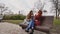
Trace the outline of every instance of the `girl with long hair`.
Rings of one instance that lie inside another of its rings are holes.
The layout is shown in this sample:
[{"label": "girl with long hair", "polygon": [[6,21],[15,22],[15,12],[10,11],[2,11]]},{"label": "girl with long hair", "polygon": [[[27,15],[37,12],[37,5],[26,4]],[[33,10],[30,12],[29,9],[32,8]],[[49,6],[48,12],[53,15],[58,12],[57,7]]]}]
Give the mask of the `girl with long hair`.
[{"label": "girl with long hair", "polygon": [[42,11],[40,9],[36,15],[35,13],[35,26],[40,26],[41,24],[41,23]]},{"label": "girl with long hair", "polygon": [[26,20],[27,19],[28,22],[29,20],[29,23],[25,30],[27,32],[29,32],[30,28],[32,31],[34,28],[34,17],[32,9],[27,16]]}]

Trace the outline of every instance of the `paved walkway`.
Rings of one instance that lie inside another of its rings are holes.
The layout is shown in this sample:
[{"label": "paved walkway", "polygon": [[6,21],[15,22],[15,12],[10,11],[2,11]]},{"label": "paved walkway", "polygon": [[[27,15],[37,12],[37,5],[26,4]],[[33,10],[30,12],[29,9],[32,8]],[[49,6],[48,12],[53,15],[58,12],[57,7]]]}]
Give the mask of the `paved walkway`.
[{"label": "paved walkway", "polygon": [[[4,23],[0,23],[0,34],[28,34],[18,25],[5,22]],[[34,34],[47,34],[39,31],[38,31],[36,31],[35,29]],[[50,34],[58,34],[55,32],[51,31],[52,33]]]},{"label": "paved walkway", "polygon": [[9,23],[3,22],[5,23],[0,23],[0,34],[28,34],[26,32],[22,30],[22,28],[17,25]]}]

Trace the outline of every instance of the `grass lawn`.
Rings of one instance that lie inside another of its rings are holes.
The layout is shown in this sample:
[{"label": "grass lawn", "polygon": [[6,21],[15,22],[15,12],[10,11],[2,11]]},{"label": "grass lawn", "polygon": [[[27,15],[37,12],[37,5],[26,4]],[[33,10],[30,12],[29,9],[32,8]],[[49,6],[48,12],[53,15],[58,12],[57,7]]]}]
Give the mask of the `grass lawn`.
[{"label": "grass lawn", "polygon": [[60,25],[60,19],[54,19],[54,24],[56,25]]},{"label": "grass lawn", "polygon": [[[15,23],[13,24],[18,24],[24,21],[22,20],[3,20],[4,22]],[[59,19],[54,19],[54,23],[53,21],[54,25],[60,25],[60,19],[58,20]]]},{"label": "grass lawn", "polygon": [[2,20],[5,22],[13,23],[14,24],[18,24],[24,21],[22,20]]}]

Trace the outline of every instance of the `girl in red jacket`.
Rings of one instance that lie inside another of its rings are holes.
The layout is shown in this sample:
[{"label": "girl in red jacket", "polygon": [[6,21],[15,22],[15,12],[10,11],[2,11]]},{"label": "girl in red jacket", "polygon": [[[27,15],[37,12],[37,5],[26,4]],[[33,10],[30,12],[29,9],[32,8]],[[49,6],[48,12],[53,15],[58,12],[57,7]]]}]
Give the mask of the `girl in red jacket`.
[{"label": "girl in red jacket", "polygon": [[37,26],[41,25],[41,23],[42,11],[40,9],[36,15],[35,13],[35,25]]}]

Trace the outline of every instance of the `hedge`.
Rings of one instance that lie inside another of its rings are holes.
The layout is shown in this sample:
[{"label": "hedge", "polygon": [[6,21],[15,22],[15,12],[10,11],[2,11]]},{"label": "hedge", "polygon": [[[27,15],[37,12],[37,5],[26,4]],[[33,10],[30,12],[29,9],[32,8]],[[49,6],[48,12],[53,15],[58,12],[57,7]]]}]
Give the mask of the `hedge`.
[{"label": "hedge", "polygon": [[4,15],[3,20],[23,20],[27,17],[26,16],[22,15]]}]

